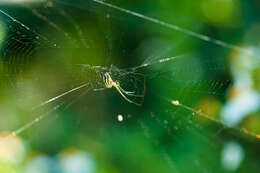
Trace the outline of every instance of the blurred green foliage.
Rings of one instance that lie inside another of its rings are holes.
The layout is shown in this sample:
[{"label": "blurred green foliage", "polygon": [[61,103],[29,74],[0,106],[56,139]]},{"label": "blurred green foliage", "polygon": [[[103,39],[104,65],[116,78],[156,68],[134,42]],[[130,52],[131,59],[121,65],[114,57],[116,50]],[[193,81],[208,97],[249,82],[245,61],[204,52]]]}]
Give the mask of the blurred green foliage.
[{"label": "blurred green foliage", "polygon": [[[0,38],[1,54],[0,71],[1,75],[0,92],[0,131],[5,132],[13,132],[38,117],[40,121],[8,141],[2,134],[0,140],[0,172],[71,172],[98,172],[102,173],[133,172],[147,172],[151,173],[166,172],[254,172],[259,169],[259,140],[255,134],[259,133],[260,123],[259,114],[253,111],[246,114],[234,129],[221,121],[221,111],[249,88],[257,91],[253,94],[258,98],[259,78],[258,57],[251,57],[226,47],[203,41],[186,34],[168,28],[89,0],[54,0],[41,2],[27,1],[16,3],[0,3]],[[236,45],[252,48],[257,52],[260,40],[253,37],[258,33],[254,30],[259,24],[259,14],[260,4],[253,0],[244,1],[240,0],[216,0],[182,1],[172,0],[150,1],[127,0],[123,1],[110,0],[105,2],[161,20],[174,25]],[[112,80],[118,81],[124,89],[141,93],[145,91],[143,106],[139,107],[128,102],[114,89],[104,89],[103,73],[111,71]],[[86,87],[72,92],[45,104],[39,105],[85,83]],[[193,111],[172,105],[171,100],[178,100]],[[171,61],[159,63],[158,59],[180,56]],[[231,150],[224,148],[230,143],[235,145]],[[134,68],[146,63],[150,65],[143,68]],[[123,115],[123,121],[118,121],[118,115]],[[238,85],[250,81],[248,85]],[[238,107],[248,107],[244,103]]]}]

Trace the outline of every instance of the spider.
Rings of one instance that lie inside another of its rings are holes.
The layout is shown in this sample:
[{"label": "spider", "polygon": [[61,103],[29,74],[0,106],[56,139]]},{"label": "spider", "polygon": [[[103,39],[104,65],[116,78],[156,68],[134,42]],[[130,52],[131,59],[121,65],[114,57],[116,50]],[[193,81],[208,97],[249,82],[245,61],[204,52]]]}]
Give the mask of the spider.
[{"label": "spider", "polygon": [[126,91],[120,86],[119,82],[115,81],[113,81],[112,77],[111,77],[109,72],[106,72],[103,77],[103,78],[106,88],[110,88],[115,87],[122,97],[127,101],[132,104],[134,104],[138,106],[141,106],[142,104],[137,103],[127,98],[125,95],[136,97],[144,97],[142,96],[133,94],[135,93],[133,92]]}]

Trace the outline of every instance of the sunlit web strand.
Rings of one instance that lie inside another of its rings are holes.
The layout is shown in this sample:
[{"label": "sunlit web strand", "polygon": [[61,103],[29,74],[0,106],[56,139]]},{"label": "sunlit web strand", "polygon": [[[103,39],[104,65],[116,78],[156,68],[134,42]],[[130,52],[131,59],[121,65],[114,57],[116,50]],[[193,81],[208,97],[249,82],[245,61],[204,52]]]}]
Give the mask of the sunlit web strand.
[{"label": "sunlit web strand", "polygon": [[27,30],[35,34],[43,39],[47,41],[48,39],[44,36],[40,34],[33,30],[29,27],[18,20],[11,16],[7,13],[4,11],[0,9],[0,13],[1,13],[9,18],[14,22],[18,24]]},{"label": "sunlit web strand", "polygon": [[68,95],[68,94],[78,90],[87,86],[88,86],[88,83],[86,83],[82,85],[74,88],[61,94],[50,99],[46,101],[45,101],[39,105],[35,107],[35,109],[39,107],[41,107],[54,101],[66,95]]},{"label": "sunlit web strand", "polygon": [[62,104],[57,105],[53,108],[45,113],[39,116],[32,121],[31,121],[20,128],[12,132],[13,137],[14,136],[18,135],[23,132],[27,129],[31,127],[35,124],[42,120],[43,119],[48,115],[53,112],[59,108],[63,105],[64,105],[64,103],[60,103]]},{"label": "sunlit web strand", "polygon": [[226,128],[235,130],[240,132],[246,135],[248,135],[254,138],[259,139],[260,139],[260,134],[257,134],[253,132],[248,130],[245,128],[232,127],[224,122],[220,120],[214,118],[204,113],[199,110],[194,109],[188,106],[181,103],[177,100],[168,100],[172,105],[181,107],[189,111],[190,111],[195,114],[206,119],[221,125],[222,126]]},{"label": "sunlit web strand", "polygon": [[252,55],[254,54],[251,50],[241,47],[216,39],[210,37],[202,34],[197,33],[193,31],[171,24],[165,22],[152,17],[146,16],[142,14],[126,9],[123,8],[100,0],[92,0],[92,1],[105,6],[112,8],[125,13],[135,16],[140,18],[165,27],[181,32],[188,35],[199,39],[204,41],[212,43],[219,46],[227,48],[236,50],[240,52],[246,53],[248,55]]},{"label": "sunlit web strand", "polygon": [[152,61],[149,63],[145,63],[135,67],[133,67],[122,69],[118,69],[114,70],[110,67],[100,66],[92,66],[88,64],[76,64],[76,65],[84,67],[88,69],[94,70],[97,71],[110,71],[115,72],[113,71],[123,72],[123,74],[129,74],[127,73],[135,74],[134,70],[135,71],[139,69],[151,66],[157,64],[164,63],[174,60],[179,57],[181,57],[184,55],[179,55],[181,56],[177,56],[171,57],[163,58],[153,61]]},{"label": "sunlit web strand", "polygon": [[[65,104],[63,101],[62,103],[57,105],[50,110],[45,113],[42,114],[33,120],[26,124],[20,128],[12,132],[12,135],[16,136],[17,135],[18,135],[34,125],[39,122],[51,113],[55,111]],[[85,87],[89,85],[88,84],[84,84],[80,86],[72,89],[59,95],[48,100],[39,105],[33,109],[33,110],[37,108],[41,107],[58,99],[64,96],[69,94],[70,93]],[[78,96],[78,98],[85,94],[89,91],[89,87],[84,93]],[[74,100],[66,106],[66,108],[73,104],[76,100]]]},{"label": "sunlit web strand", "polygon": [[179,56],[175,56],[166,58],[162,58],[154,61],[149,62],[151,63],[146,63],[139,65],[141,66],[131,67],[130,69],[134,70],[138,70],[138,69],[146,67],[157,64],[161,63],[165,63],[176,59],[177,58],[182,57],[185,55],[181,55]]},{"label": "sunlit web strand", "polygon": [[94,66],[87,64],[75,64],[79,66],[86,67],[88,69],[96,71],[103,70],[104,72],[104,70],[108,71],[110,69],[108,67],[102,66]]}]

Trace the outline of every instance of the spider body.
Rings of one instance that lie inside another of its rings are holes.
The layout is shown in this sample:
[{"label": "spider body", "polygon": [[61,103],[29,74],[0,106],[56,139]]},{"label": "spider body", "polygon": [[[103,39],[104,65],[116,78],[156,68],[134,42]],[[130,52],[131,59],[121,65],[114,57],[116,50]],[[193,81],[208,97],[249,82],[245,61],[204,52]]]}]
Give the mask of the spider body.
[{"label": "spider body", "polygon": [[106,72],[103,77],[104,82],[106,87],[108,88],[112,88],[114,85],[114,87],[118,87],[119,85],[119,83],[118,82],[114,82],[111,77],[109,73],[107,72]]},{"label": "spider body", "polygon": [[137,103],[136,103],[133,101],[129,99],[125,96],[125,94],[129,96],[136,97],[141,97],[143,96],[135,95],[134,96],[134,92],[124,91],[126,90],[122,89],[119,83],[120,82],[113,81],[112,77],[111,77],[109,72],[106,72],[103,77],[104,85],[105,83],[106,88],[110,88],[115,87],[120,94],[124,99],[130,103],[140,106],[142,105]]}]

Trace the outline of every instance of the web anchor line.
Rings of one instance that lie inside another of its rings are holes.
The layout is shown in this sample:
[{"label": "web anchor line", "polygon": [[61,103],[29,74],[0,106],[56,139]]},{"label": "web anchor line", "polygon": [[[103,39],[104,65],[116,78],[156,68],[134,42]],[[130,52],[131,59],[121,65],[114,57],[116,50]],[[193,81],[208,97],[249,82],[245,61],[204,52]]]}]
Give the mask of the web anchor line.
[{"label": "web anchor line", "polygon": [[179,27],[179,26],[162,21],[158,19],[141,14],[115,5],[99,0],[92,0],[92,1],[105,6],[122,12],[128,14],[132,15],[137,17],[151,22],[168,28],[188,35],[195,38],[208,42],[212,43],[219,46],[235,50],[246,54],[250,56],[254,55],[254,53],[252,50],[232,44],[216,39],[210,37],[184,28]]},{"label": "web anchor line", "polygon": [[175,106],[178,106],[192,112],[201,117],[216,123],[226,128],[232,129],[242,133],[246,135],[248,135],[258,140],[260,140],[260,134],[258,134],[249,130],[245,128],[232,127],[224,122],[220,120],[214,118],[204,113],[199,110],[194,109],[186,105],[182,104],[177,100],[174,100],[170,101],[170,103]]},{"label": "web anchor line", "polygon": [[[19,128],[20,129],[15,130],[11,133],[13,136],[17,136],[18,135],[24,131],[40,121],[50,114],[52,112],[53,112],[58,109],[63,105],[65,104],[63,101],[62,103],[57,105],[53,108],[45,113],[42,114],[33,120]],[[74,88],[61,94],[46,101],[33,108],[32,110],[34,110],[41,107],[45,106],[45,105],[55,101],[60,98],[73,92],[83,88],[89,85],[86,83],[82,85]]]},{"label": "web anchor line", "polygon": [[131,67],[123,69],[118,69],[114,70],[108,67],[102,66],[92,66],[88,64],[76,64],[77,66],[81,66],[91,70],[100,71],[109,71],[114,72],[114,71],[118,72],[122,72],[126,75],[127,74],[138,74],[134,72],[140,69],[148,67],[156,64],[165,63],[176,59],[183,56],[184,55],[178,55],[180,56],[176,56],[163,58],[153,61],[146,63],[144,63],[140,65],[133,67]]},{"label": "web anchor line", "polygon": [[33,120],[23,126],[16,130],[11,133],[14,136],[16,136],[23,132],[27,129],[28,129],[43,119],[52,112],[53,112],[58,109],[63,105],[64,105],[64,103],[60,103],[62,104],[57,105],[53,108],[45,113],[39,116]]},{"label": "web anchor line", "polygon": [[63,93],[48,100],[43,102],[34,108],[35,109],[36,109],[43,106],[56,100],[66,95],[68,95],[68,94],[78,90],[87,86],[88,84],[89,83],[84,83],[86,84],[81,85],[70,90]]}]

